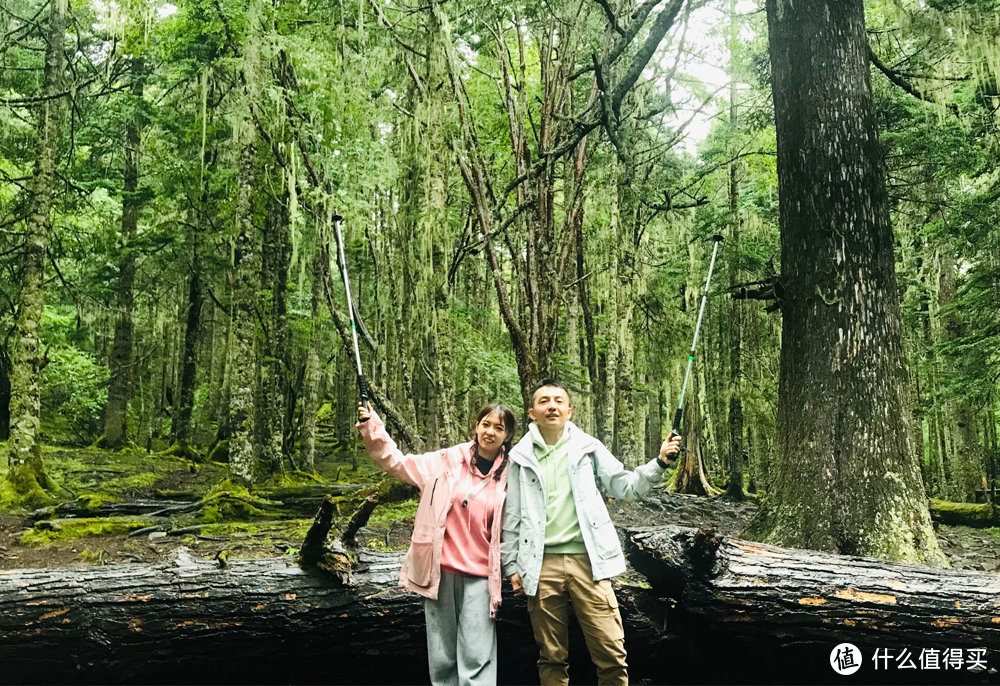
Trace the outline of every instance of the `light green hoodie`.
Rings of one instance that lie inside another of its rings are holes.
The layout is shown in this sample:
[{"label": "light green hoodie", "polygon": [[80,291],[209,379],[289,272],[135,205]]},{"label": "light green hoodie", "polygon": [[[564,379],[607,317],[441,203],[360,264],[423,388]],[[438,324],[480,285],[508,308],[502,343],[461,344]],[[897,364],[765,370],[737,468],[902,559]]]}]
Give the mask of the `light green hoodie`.
[{"label": "light green hoodie", "polygon": [[546,488],[546,518],[544,552],[560,554],[584,554],[586,550],[575,505],[569,471],[568,458],[571,426],[567,425],[557,443],[551,446],[546,443],[534,421],[529,427],[532,438],[533,452],[542,469],[542,478]]}]

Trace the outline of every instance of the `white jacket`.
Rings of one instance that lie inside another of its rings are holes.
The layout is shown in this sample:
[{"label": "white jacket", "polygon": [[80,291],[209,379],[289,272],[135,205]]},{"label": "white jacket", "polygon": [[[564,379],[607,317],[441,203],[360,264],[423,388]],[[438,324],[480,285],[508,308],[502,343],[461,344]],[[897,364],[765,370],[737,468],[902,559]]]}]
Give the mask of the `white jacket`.
[{"label": "white jacket", "polygon": [[[625,560],[614,525],[599,489],[612,498],[633,500],[648,492],[654,482],[662,478],[664,470],[655,459],[633,471],[628,470],[604,445],[571,422],[567,422],[564,430],[569,432],[568,465],[576,511],[595,580],[610,578],[625,572]],[[519,573],[525,593],[531,597],[536,594],[544,549],[546,521],[547,492],[542,477],[542,469],[534,454],[530,430],[511,450],[501,543],[501,563],[506,577]]]}]

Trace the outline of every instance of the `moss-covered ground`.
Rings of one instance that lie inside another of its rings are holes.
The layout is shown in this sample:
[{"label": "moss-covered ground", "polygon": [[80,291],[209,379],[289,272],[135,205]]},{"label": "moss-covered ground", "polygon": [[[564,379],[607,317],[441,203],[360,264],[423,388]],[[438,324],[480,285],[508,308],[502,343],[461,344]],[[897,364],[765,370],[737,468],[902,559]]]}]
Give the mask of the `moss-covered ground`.
[{"label": "moss-covered ground", "polygon": [[[47,475],[60,487],[53,504],[42,510],[0,512],[0,569],[133,562],[156,562],[170,557],[179,546],[186,546],[195,556],[212,557],[222,554],[230,558],[293,555],[299,548],[325,492],[334,492],[344,485],[377,483],[383,476],[371,460],[348,451],[331,451],[319,459],[315,474],[289,470],[262,481],[249,490],[230,481],[226,462],[189,460],[175,451],[149,452],[134,448],[112,451],[95,447],[79,448],[47,446],[42,451]],[[379,549],[404,549],[409,541],[416,500],[380,505],[358,539],[360,544]],[[339,513],[331,535],[343,528],[353,511],[358,493],[337,496]],[[7,465],[0,463],[0,481],[7,476]],[[162,502],[171,511],[161,512],[152,501]],[[124,512],[124,504],[141,505]]]},{"label": "moss-covered ground", "polygon": [[[329,449],[317,463],[316,473],[282,472],[249,490],[228,481],[228,464],[214,461],[193,462],[180,455],[133,449],[111,451],[95,448],[45,447],[43,458],[49,478],[58,485],[57,504],[29,516],[25,511],[0,512],[0,569],[68,565],[163,561],[183,545],[196,556],[237,558],[294,555],[300,548],[324,492],[334,492],[346,485],[379,483],[384,475],[366,455]],[[652,505],[618,502],[611,507],[612,518],[621,525],[652,525],[668,523],[712,528],[737,537],[757,507],[752,503],[727,503],[717,499],[662,494]],[[936,527],[939,540],[953,567],[995,572],[1000,570],[1000,527],[978,528],[941,524]],[[405,549],[409,541],[417,501],[412,498],[381,503],[357,538],[360,545],[382,550]],[[337,514],[331,536],[342,530],[366,492],[356,491],[336,496]],[[152,505],[138,511],[121,512],[121,505],[142,501],[173,502],[173,511],[157,513]],[[394,499],[411,493],[397,482],[389,495]],[[7,476],[7,465],[0,462],[0,480]]]}]

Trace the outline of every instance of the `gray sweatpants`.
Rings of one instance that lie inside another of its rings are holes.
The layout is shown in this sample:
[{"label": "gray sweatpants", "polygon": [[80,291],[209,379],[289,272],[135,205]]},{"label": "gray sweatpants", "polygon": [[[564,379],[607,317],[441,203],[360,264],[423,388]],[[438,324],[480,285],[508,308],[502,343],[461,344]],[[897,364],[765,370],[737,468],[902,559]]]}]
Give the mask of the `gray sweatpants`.
[{"label": "gray sweatpants", "polygon": [[488,580],[486,578],[452,574],[442,571],[438,599],[424,599],[427,634],[428,659],[431,682],[435,686],[496,686],[497,643],[495,621],[490,617]]}]

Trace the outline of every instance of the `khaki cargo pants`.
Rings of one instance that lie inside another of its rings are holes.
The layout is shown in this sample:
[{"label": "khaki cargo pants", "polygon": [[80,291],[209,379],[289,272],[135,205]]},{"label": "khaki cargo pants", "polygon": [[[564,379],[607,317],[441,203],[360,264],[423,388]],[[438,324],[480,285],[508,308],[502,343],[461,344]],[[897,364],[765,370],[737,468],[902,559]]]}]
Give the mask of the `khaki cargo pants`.
[{"label": "khaki cargo pants", "polygon": [[584,634],[591,659],[596,667],[599,685],[624,685],[628,683],[623,624],[610,580],[593,581],[591,566],[587,555],[544,554],[536,596],[527,598],[527,605],[535,639],[540,653],[538,667],[541,686],[562,685],[568,684],[568,614],[571,605]]}]

